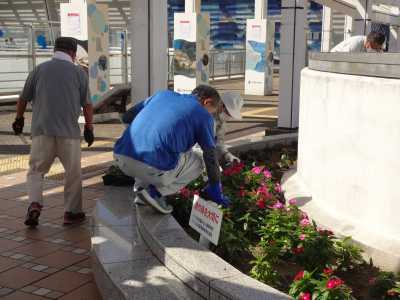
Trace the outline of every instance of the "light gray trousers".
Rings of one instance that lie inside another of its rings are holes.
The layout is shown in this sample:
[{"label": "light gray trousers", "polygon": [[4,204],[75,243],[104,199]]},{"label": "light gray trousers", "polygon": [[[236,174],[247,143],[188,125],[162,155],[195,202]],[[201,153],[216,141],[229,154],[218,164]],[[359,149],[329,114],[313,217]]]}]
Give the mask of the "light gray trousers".
[{"label": "light gray trousers", "polygon": [[115,159],[118,167],[127,175],[135,178],[135,186],[147,187],[150,184],[154,185],[163,196],[174,194],[184,187],[192,181],[199,177],[203,169],[203,161],[200,155],[191,151],[181,154],[177,166],[172,170],[166,171],[162,171],[132,158],[122,155],[114,154]]},{"label": "light gray trousers", "polygon": [[33,137],[30,154],[29,169],[27,176],[28,196],[30,202],[37,202],[43,206],[43,181],[44,175],[48,172],[56,157],[60,160],[65,170],[64,203],[64,207],[65,211],[74,213],[82,211],[82,191],[81,168],[81,154],[80,139],[62,138],[58,137],[41,135]]}]

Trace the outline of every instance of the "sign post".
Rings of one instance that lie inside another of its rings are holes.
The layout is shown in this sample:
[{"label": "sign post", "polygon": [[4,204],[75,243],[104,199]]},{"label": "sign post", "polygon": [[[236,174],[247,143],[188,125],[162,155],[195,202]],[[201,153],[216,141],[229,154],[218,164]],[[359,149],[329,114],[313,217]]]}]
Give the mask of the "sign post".
[{"label": "sign post", "polygon": [[209,242],[213,243],[214,245],[218,245],[218,243],[223,217],[223,212],[218,208],[216,203],[209,201],[205,200],[196,195],[194,197],[192,209],[190,218],[189,222],[189,226],[191,227],[199,233],[200,233],[200,238],[199,243],[207,247],[209,246]]},{"label": "sign post", "polygon": [[173,44],[174,50],[174,57],[173,61],[174,69],[174,91],[181,93],[190,93],[198,84],[208,84],[209,80],[209,50],[210,28],[210,17],[208,13],[200,13],[200,0],[185,0],[185,13],[174,13],[174,40]]},{"label": "sign post", "polygon": [[250,95],[259,95],[263,96],[272,94],[273,66],[273,58],[274,36],[275,27],[273,23],[267,21],[266,14],[266,4],[264,0],[255,0],[255,19],[248,19],[246,25],[246,59],[245,82],[245,94]]}]

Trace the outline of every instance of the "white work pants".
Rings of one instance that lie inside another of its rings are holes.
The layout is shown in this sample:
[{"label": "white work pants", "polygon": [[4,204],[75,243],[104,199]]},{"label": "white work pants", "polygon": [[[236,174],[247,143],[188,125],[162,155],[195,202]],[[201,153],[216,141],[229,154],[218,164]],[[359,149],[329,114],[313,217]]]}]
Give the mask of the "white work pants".
[{"label": "white work pants", "polygon": [[43,181],[44,175],[48,172],[56,157],[60,160],[65,170],[64,203],[64,207],[65,211],[74,213],[82,211],[82,192],[81,169],[81,156],[80,139],[62,138],[58,137],[41,135],[33,137],[32,141],[29,165],[30,167],[27,176],[27,181],[29,201],[38,203],[43,205]]},{"label": "white work pants", "polygon": [[181,155],[177,165],[173,170],[166,171],[162,171],[152,167],[144,163],[126,156],[116,154],[114,155],[119,168],[127,175],[135,178],[135,184],[145,188],[150,184],[154,185],[163,196],[174,194],[184,187],[192,181],[199,177],[203,169],[203,164],[201,156],[196,153],[189,151]]}]

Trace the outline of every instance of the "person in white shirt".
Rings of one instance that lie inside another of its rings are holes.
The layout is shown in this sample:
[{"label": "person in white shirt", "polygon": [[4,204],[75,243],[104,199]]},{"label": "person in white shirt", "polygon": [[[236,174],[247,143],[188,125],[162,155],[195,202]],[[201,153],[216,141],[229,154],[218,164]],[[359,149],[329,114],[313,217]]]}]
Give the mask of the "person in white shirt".
[{"label": "person in white shirt", "polygon": [[383,33],[371,31],[367,36],[354,36],[347,39],[337,45],[333,48],[332,48],[330,52],[341,52],[354,53],[371,52],[375,52],[377,53],[382,52],[382,49],[385,42],[385,36]]}]

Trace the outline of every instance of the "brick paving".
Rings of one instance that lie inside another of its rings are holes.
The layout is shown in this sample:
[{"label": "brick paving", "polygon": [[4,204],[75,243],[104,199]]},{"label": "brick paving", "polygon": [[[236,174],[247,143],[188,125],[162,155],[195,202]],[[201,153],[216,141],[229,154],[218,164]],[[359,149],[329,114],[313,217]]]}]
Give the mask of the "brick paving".
[{"label": "brick paving", "polygon": [[[102,300],[93,277],[90,260],[90,250],[91,246],[89,229],[91,211],[103,190],[103,185],[99,174],[102,170],[97,170],[97,172],[84,174],[83,184],[84,188],[83,194],[84,208],[88,216],[88,221],[80,226],[66,227],[62,226],[63,214],[63,182],[59,180],[45,180],[44,189],[44,205],[39,226],[35,229],[28,229],[23,223],[28,204],[25,181],[26,172],[21,172],[10,175],[0,176],[0,298],[8,300],[16,299],[21,300],[61,299],[80,300]],[[100,159],[104,162],[111,160],[111,152],[104,152],[84,161],[83,168],[98,163]]]}]

